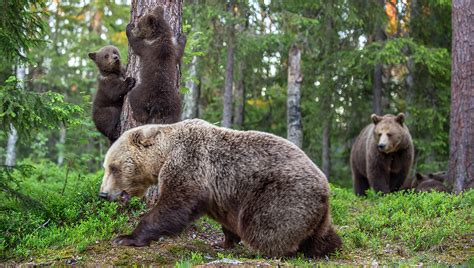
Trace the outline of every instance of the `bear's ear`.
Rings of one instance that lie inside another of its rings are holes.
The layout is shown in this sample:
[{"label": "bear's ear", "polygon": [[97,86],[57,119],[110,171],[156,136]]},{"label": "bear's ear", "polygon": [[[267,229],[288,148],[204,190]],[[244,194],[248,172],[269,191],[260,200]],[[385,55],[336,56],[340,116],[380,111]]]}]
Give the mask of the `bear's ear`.
[{"label": "bear's ear", "polygon": [[375,114],[372,114],[371,117],[372,120],[374,124],[375,124],[379,123],[382,119],[382,117]]},{"label": "bear's ear", "polygon": [[158,5],[158,6],[155,7],[151,13],[153,15],[159,18],[164,16],[164,10],[163,6]]},{"label": "bear's ear", "polygon": [[131,134],[131,142],[134,146],[144,148],[149,147],[155,144],[156,142],[156,136],[161,133],[160,132],[159,127],[145,126]]},{"label": "bear's ear", "polygon": [[94,52],[92,53],[88,53],[89,58],[93,60],[94,61],[96,61],[96,53]]},{"label": "bear's ear", "polygon": [[424,179],[424,175],[420,173],[416,173],[415,177],[416,175],[416,180],[419,181],[425,180]]},{"label": "bear's ear", "polygon": [[405,119],[405,115],[403,113],[399,113],[396,117],[395,119],[397,123],[398,122],[399,124],[403,124]]}]

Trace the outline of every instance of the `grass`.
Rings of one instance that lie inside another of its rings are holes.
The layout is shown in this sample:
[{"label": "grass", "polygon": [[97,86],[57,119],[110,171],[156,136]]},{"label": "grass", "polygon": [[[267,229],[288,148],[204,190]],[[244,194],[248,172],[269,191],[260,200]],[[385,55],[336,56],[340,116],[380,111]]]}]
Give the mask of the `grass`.
[{"label": "grass", "polygon": [[108,241],[117,234],[131,231],[144,211],[142,203],[135,198],[126,209],[114,203],[100,201],[97,197],[101,174],[86,174],[61,168],[49,162],[44,162],[36,166],[27,176],[13,172],[16,182],[9,185],[14,189],[30,197],[38,203],[10,197],[2,191],[0,209],[0,244],[0,262],[10,264],[28,263],[61,264],[68,263],[125,265],[140,264],[174,265],[179,268],[221,260],[236,260],[244,264],[259,265],[315,266],[337,264],[371,264],[375,262],[381,265],[403,264],[457,264],[474,265],[474,209],[474,190],[458,195],[439,193],[397,193],[381,196],[371,192],[364,198],[357,197],[348,189],[331,186],[332,193],[331,204],[333,221],[344,243],[343,249],[326,260],[312,260],[301,256],[283,259],[265,259],[241,244],[231,250],[224,250],[212,245],[221,241],[223,237],[218,223],[203,217],[177,238],[166,238],[145,248],[112,247]]}]

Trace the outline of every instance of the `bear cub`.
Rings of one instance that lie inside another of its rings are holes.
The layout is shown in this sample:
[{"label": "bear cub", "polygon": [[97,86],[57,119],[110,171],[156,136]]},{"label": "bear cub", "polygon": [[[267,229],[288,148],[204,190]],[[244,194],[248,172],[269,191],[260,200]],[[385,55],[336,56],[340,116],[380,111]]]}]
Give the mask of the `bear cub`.
[{"label": "bear cub", "polygon": [[405,117],[402,112],[396,116],[389,114],[382,116],[372,114],[371,118],[373,123],[365,127],[356,139],[352,147],[350,159],[354,190],[357,195],[365,195],[365,191],[370,188],[385,193],[398,191],[406,181],[411,168],[413,164],[414,154],[414,149],[412,139],[408,129],[404,122]]},{"label": "bear cub", "polygon": [[447,176],[446,172],[438,172],[434,173],[430,173],[427,175],[420,173],[416,173],[415,179],[412,184],[412,188],[414,188],[416,192],[429,192],[433,191],[444,192],[449,192],[448,188],[445,186],[443,182],[446,181]]},{"label": "bear cub", "polygon": [[126,32],[130,47],[139,56],[141,63],[141,67],[139,71],[139,82],[133,91],[129,95],[130,104],[132,109],[134,118],[141,123],[172,123],[180,121],[181,109],[181,100],[179,94],[176,89],[177,69],[177,65],[182,57],[186,43],[186,38],[183,34],[177,38],[177,42],[174,40],[171,28],[165,19],[163,7],[159,6],[152,11],[139,19],[136,28],[131,23],[127,25]]},{"label": "bear cub", "polygon": [[132,89],[135,84],[135,79],[130,77],[125,78],[125,71],[120,61],[119,50],[114,46],[109,45],[102,48],[96,52],[88,53],[89,58],[93,60],[97,66],[100,72],[98,89],[93,101],[92,108],[92,114],[93,120],[98,130],[109,139],[112,144],[120,135],[120,118],[124,96]]}]

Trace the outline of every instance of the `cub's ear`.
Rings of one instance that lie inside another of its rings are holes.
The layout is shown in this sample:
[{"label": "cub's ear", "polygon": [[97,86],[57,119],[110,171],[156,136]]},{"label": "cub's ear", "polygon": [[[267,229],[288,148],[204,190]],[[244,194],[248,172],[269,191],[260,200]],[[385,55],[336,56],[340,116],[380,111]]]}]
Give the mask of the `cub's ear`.
[{"label": "cub's ear", "polygon": [[371,117],[372,120],[374,124],[375,124],[379,123],[382,119],[382,117],[375,114],[372,114]]},{"label": "cub's ear", "polygon": [[405,115],[403,113],[399,113],[396,117],[395,119],[396,121],[397,122],[401,124],[403,124],[405,119]]},{"label": "cub's ear", "polygon": [[424,175],[420,173],[416,173],[416,179],[417,181],[421,181],[425,179],[425,176]]},{"label": "cub's ear", "polygon": [[96,61],[96,53],[94,52],[92,53],[88,53],[89,58],[93,60],[94,61]]},{"label": "cub's ear", "polygon": [[159,128],[155,126],[150,125],[146,125],[137,130],[131,134],[130,140],[131,144],[137,147],[144,148],[146,148],[156,144],[157,140],[156,139],[159,134],[161,134],[161,132]]},{"label": "cub's ear", "polygon": [[155,7],[151,13],[153,15],[157,17],[163,17],[164,15],[164,10],[163,6],[159,5]]}]

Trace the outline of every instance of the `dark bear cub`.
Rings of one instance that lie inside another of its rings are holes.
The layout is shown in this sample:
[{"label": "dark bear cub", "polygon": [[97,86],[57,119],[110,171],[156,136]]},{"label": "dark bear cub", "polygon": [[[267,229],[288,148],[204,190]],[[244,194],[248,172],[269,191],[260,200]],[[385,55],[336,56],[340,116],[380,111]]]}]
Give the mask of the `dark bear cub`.
[{"label": "dark bear cub", "polygon": [[93,101],[92,110],[92,114],[93,120],[98,130],[109,139],[111,144],[120,136],[120,117],[124,96],[132,89],[135,84],[135,79],[130,77],[125,78],[125,71],[121,64],[119,52],[117,48],[109,45],[102,48],[97,52],[87,54],[96,64],[100,72],[98,89]]},{"label": "dark bear cub", "polygon": [[414,182],[413,180],[412,188],[415,188],[416,192],[429,192],[433,191],[444,192],[449,192],[448,188],[445,186],[443,182],[446,181],[447,176],[446,172],[438,172],[434,173],[430,173],[427,175],[425,175],[421,173],[416,173],[416,176]]},{"label": "dark bear cub", "polygon": [[140,57],[141,65],[139,77],[139,82],[133,91],[130,92],[129,98],[134,118],[141,123],[173,123],[180,121],[181,107],[181,102],[180,97],[176,89],[177,70],[176,66],[179,62],[183,54],[186,42],[185,35],[178,36],[177,43],[173,39],[173,34],[171,29],[164,17],[164,12],[163,7],[159,6],[152,11],[139,19],[136,28],[131,24],[127,25],[126,32],[129,44],[135,53]]}]

